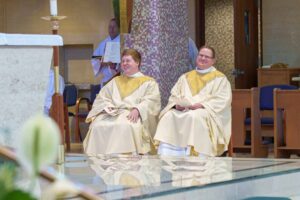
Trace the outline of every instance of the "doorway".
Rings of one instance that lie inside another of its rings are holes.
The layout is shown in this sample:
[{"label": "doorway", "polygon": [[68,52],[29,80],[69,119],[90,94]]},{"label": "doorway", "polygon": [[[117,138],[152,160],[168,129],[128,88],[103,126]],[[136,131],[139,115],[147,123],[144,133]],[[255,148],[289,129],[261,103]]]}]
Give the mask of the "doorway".
[{"label": "doorway", "polygon": [[257,69],[260,63],[259,60],[259,24],[259,19],[258,15],[260,6],[260,0],[244,0],[242,1],[238,0],[234,0],[234,57],[235,65],[233,70],[233,74],[235,78],[235,88],[239,89],[255,87],[257,86]]},{"label": "doorway", "polygon": [[[226,54],[225,59],[226,64],[228,63],[228,59],[232,59],[232,62],[229,62],[231,66],[228,66],[223,70],[236,88],[249,88],[257,86],[257,69],[260,64],[261,45],[260,41],[261,30],[259,33],[259,26],[261,26],[261,5],[260,7],[261,0],[233,0],[211,1],[199,0],[196,5],[196,41],[198,46],[209,43],[211,43],[211,38],[217,42],[225,43],[222,39],[228,39],[228,34],[227,37],[219,34],[223,32],[216,33],[215,37],[210,35],[210,40],[205,34],[209,27],[205,27],[205,23],[209,21],[214,21],[209,19],[209,17],[214,15],[209,14],[207,10],[219,13],[221,6],[228,6],[232,9],[222,9],[222,12],[231,12],[224,14],[228,16],[232,16],[232,21],[226,21],[226,26],[231,23],[233,35],[233,38],[230,44],[234,44],[232,47],[232,55]],[[216,8],[211,9],[212,6]]]}]

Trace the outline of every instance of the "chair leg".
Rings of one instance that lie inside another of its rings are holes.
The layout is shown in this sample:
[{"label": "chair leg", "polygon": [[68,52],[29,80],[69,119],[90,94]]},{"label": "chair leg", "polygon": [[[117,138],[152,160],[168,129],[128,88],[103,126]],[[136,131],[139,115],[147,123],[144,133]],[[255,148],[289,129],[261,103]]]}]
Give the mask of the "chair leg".
[{"label": "chair leg", "polygon": [[233,156],[233,151],[232,144],[232,140],[230,140],[228,147],[228,156],[231,157]]},{"label": "chair leg", "polygon": [[79,137],[81,142],[83,142],[82,135],[81,136],[80,126],[78,130],[80,131],[78,131]]},{"label": "chair leg", "polygon": [[65,129],[65,140],[67,148],[67,151],[70,151],[70,134],[69,125],[68,110],[67,106],[64,106],[64,113]]},{"label": "chair leg", "polygon": [[77,140],[79,137],[80,142],[84,142],[83,141],[81,134],[80,127],[81,118],[79,119],[80,118],[75,119],[77,120],[76,123],[76,129],[75,133],[77,137]]},{"label": "chair leg", "polygon": [[75,116],[75,134],[74,139],[75,137],[75,142],[79,142],[79,137],[78,137],[80,133],[79,120],[78,116]]}]

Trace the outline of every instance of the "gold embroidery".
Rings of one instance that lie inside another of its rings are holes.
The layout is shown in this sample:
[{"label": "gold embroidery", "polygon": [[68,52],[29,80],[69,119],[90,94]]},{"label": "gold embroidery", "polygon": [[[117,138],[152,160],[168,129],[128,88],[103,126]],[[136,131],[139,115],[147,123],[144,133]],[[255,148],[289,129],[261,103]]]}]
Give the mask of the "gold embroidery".
[{"label": "gold embroidery", "polygon": [[129,77],[122,75],[115,78],[116,83],[121,97],[123,99],[131,94],[137,89],[144,83],[148,81],[153,80],[153,78],[147,76],[135,77]]},{"label": "gold embroidery", "polygon": [[198,157],[199,155],[199,154],[196,150],[195,152],[194,146],[192,146],[190,152],[190,156],[193,156]]},{"label": "gold embroidery", "polygon": [[220,77],[224,76],[224,74],[217,70],[208,73],[202,74],[198,73],[196,70],[192,70],[191,72],[186,73],[186,78],[189,85],[190,91],[191,89],[192,96],[194,96],[200,92],[206,85],[208,83],[218,77]]}]

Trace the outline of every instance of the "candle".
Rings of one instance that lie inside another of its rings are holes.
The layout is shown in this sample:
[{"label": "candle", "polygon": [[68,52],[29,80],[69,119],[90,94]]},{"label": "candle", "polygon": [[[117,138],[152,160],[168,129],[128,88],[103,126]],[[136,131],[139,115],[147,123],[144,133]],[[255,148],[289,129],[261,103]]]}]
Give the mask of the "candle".
[{"label": "candle", "polygon": [[51,16],[57,16],[57,0],[50,0],[50,12]]}]

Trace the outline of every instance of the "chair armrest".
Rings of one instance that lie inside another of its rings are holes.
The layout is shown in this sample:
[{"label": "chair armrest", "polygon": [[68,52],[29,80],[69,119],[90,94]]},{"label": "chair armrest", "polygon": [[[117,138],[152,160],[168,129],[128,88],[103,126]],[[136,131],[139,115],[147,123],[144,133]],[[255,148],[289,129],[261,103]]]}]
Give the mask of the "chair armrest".
[{"label": "chair armrest", "polygon": [[91,110],[91,103],[89,99],[87,98],[78,98],[76,102],[75,110],[75,114],[76,116],[79,112],[79,107],[81,103],[85,103],[87,106],[88,111]]}]

